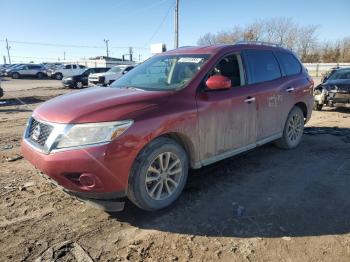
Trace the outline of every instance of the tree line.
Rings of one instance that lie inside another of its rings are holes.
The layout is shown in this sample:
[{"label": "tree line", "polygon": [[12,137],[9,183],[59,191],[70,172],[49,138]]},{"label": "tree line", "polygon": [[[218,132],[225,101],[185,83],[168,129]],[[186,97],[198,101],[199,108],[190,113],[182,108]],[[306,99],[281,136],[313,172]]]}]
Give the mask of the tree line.
[{"label": "tree line", "polygon": [[245,26],[235,26],[231,29],[222,31],[215,33],[207,33],[199,38],[197,44],[200,45],[225,44],[232,44],[241,40],[248,41],[262,41],[275,43],[292,50],[297,53],[303,62],[308,63],[314,63],[318,62],[329,63],[350,62],[350,37],[346,37],[335,41],[320,41],[318,38],[319,25],[309,25],[303,26],[296,23],[290,18],[271,18],[258,20]]}]

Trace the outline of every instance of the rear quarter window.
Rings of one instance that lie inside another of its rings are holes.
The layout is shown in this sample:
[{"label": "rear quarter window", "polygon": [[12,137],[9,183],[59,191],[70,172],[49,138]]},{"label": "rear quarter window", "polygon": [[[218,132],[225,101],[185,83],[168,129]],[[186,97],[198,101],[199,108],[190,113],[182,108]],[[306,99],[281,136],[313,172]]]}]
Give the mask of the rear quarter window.
[{"label": "rear quarter window", "polygon": [[294,55],[291,54],[286,52],[275,52],[277,58],[284,71],[284,73],[288,76],[299,74],[301,72],[302,68],[299,62]]},{"label": "rear quarter window", "polygon": [[282,77],[279,65],[272,51],[260,50],[246,50],[245,55],[246,63],[248,71],[248,83],[251,84],[259,83],[274,80]]}]

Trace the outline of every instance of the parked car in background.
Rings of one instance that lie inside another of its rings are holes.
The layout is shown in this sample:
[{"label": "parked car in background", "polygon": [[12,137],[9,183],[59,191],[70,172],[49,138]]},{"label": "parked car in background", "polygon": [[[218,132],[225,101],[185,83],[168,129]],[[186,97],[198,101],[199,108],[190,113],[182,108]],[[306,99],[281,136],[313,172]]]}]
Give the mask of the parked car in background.
[{"label": "parked car in background", "polygon": [[27,76],[32,77],[36,77],[39,79],[46,77],[45,70],[44,66],[40,64],[23,64],[12,69],[7,72],[7,75],[13,78],[14,79],[16,79]]},{"label": "parked car in background", "polygon": [[341,68],[333,69],[330,74],[326,76],[321,84],[315,87],[314,92],[314,110],[321,111],[324,105],[327,105],[331,107],[350,107],[350,67],[346,68]]},{"label": "parked car in background", "polygon": [[3,89],[1,87],[1,80],[2,82],[1,77],[0,75],[0,99],[4,94]]},{"label": "parked car in background", "polygon": [[6,68],[2,69],[1,71],[1,75],[3,76],[7,76],[9,71],[17,67],[23,65],[21,64],[12,64]]},{"label": "parked car in background", "polygon": [[131,70],[136,66],[134,65],[118,65],[111,68],[111,69],[104,73],[91,74],[88,79],[89,83],[96,85],[106,86],[111,84],[116,80]]},{"label": "parked car in background", "polygon": [[122,203],[115,200],[126,196],[140,208],[151,211],[169,206],[179,197],[186,183],[189,168],[199,168],[273,141],[281,148],[288,149],[297,147],[301,141],[305,124],[311,117],[313,102],[313,82],[306,70],[291,50],[263,43],[247,42],[233,45],[222,45],[179,48],[152,57],[115,81],[110,88],[92,88],[57,97],[40,105],[30,118],[24,136],[21,149],[22,155],[49,178],[70,193],[87,201],[94,202],[110,211],[123,209]]},{"label": "parked car in background", "polygon": [[1,76],[3,72],[11,66],[11,64],[2,64],[0,67],[0,76]]},{"label": "parked car in background", "polygon": [[81,74],[86,68],[85,66],[77,64],[63,64],[54,69],[47,70],[47,73],[48,77],[59,80],[61,80],[65,77],[67,77]]},{"label": "parked car in background", "polygon": [[63,78],[62,81],[62,82],[65,87],[74,88],[83,88],[84,86],[88,86],[88,78],[90,74],[99,73],[103,73],[109,70],[111,68],[88,68],[81,74]]}]

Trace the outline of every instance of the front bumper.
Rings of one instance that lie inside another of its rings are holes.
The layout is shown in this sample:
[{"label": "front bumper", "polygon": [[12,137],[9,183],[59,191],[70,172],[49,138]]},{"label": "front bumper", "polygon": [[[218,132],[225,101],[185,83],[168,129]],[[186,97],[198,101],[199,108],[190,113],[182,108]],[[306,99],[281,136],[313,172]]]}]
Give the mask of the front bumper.
[{"label": "front bumper", "polygon": [[350,93],[346,92],[328,91],[324,89],[323,89],[321,93],[322,94],[315,95],[315,101],[319,104],[325,104],[332,107],[350,107]]},{"label": "front bumper", "polygon": [[74,87],[75,84],[73,80],[67,80],[63,79],[62,82],[62,84],[66,87]]},{"label": "front bumper", "polygon": [[93,78],[89,78],[88,81],[90,83],[94,85],[102,85],[106,84],[105,81],[105,77],[97,77],[99,78],[94,77]]},{"label": "front bumper", "polygon": [[[79,149],[62,151],[46,154],[35,149],[29,142],[24,139],[21,146],[21,152],[23,157],[60,186],[72,193],[89,198],[101,198],[102,194],[109,194],[113,195],[117,192],[119,196],[124,196],[128,185],[128,180],[129,174],[133,161],[137,154],[135,150],[127,148],[121,143],[114,141],[113,143]],[[91,186],[84,184],[79,180],[82,174],[91,176],[94,181]]]},{"label": "front bumper", "polygon": [[108,193],[86,193],[71,191],[61,186],[54,180],[48,176],[43,173],[39,172],[38,174],[49,182],[54,186],[58,188],[68,195],[73,197],[80,201],[84,202],[95,207],[102,209],[109,212],[123,211],[125,202],[123,200],[126,195],[124,191]]}]

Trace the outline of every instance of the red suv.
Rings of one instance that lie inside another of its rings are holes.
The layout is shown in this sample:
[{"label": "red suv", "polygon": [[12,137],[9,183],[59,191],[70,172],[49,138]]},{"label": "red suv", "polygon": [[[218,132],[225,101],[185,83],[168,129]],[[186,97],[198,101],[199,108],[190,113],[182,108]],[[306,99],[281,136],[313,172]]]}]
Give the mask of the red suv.
[{"label": "red suv", "polygon": [[178,198],[185,185],[189,168],[197,169],[272,141],[282,148],[295,148],[301,141],[304,123],[310,119],[313,103],[313,83],[303,66],[291,51],[277,46],[256,42],[231,45],[180,48],[152,57],[113,83],[109,88],[94,88],[57,97],[39,106],[29,120],[22,144],[22,152],[25,158],[46,175],[50,180],[78,198],[96,203],[108,210],[121,210],[124,204],[115,200],[126,196],[139,207],[146,210],[156,210],[168,206]]}]

